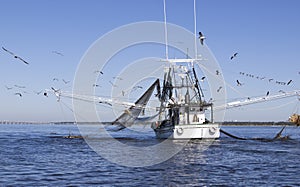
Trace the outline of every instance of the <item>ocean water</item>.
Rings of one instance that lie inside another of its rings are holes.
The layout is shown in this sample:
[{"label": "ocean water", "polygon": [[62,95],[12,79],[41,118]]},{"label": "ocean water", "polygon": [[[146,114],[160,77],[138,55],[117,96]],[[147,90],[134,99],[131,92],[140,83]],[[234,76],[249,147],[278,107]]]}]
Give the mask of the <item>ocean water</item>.
[{"label": "ocean water", "polygon": [[[196,140],[188,142],[181,151],[170,159],[161,163],[145,167],[128,167],[115,164],[100,156],[90,148],[84,139],[69,139],[62,137],[70,134],[79,135],[77,125],[57,125],[42,124],[38,125],[0,125],[0,186],[216,186],[300,186],[300,128],[288,127],[284,130],[283,135],[291,135],[292,140],[280,141],[237,140],[222,135],[220,139],[215,141],[204,141]],[[245,127],[237,126],[225,126],[221,128],[237,136],[272,138],[282,127],[250,126]],[[122,143],[130,143],[139,146],[154,144],[158,141],[150,130],[143,136],[126,131],[119,131],[118,140]],[[202,149],[204,145],[209,145],[206,149]],[[156,155],[144,155],[151,157]]]}]

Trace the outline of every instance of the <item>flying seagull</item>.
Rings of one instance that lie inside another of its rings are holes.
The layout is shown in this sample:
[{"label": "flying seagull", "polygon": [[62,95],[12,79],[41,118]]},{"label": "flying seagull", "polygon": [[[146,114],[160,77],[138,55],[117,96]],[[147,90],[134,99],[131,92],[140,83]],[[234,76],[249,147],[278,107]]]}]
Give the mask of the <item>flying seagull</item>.
[{"label": "flying seagull", "polygon": [[14,88],[12,87],[5,86],[7,90],[10,90]]},{"label": "flying seagull", "polygon": [[230,59],[232,60],[234,58],[238,55],[238,53],[234,53],[231,57]]},{"label": "flying seagull", "polygon": [[57,51],[53,51],[51,52],[61,56],[65,56],[63,54]]},{"label": "flying seagull", "polygon": [[143,89],[143,87],[141,86],[135,86],[134,85],[133,90],[139,89]]},{"label": "flying seagull", "polygon": [[98,73],[103,74],[103,72],[98,70],[95,70],[94,73]]},{"label": "flying seagull", "polygon": [[237,84],[237,86],[242,86],[242,83],[238,80],[236,80]]},{"label": "flying seagull", "polygon": [[206,39],[206,37],[201,33],[203,32],[199,32],[199,37],[201,45],[205,44],[204,43],[204,39]]},{"label": "flying seagull", "polygon": [[113,77],[113,79],[123,80],[123,78],[119,77],[115,76],[117,77]]},{"label": "flying seagull", "polygon": [[15,93],[15,95],[17,95],[21,97],[22,97],[22,94],[20,93]]},{"label": "flying seagull", "polygon": [[25,86],[17,85],[13,85],[16,87],[22,89],[27,88]]},{"label": "flying seagull", "polygon": [[260,80],[263,80],[267,77],[261,77]]},{"label": "flying seagull", "polygon": [[13,56],[15,57],[13,58],[16,58],[20,60],[24,63],[28,65],[29,63],[20,57],[16,55],[12,52],[3,47],[2,48],[3,50],[7,52]]},{"label": "flying seagull", "polygon": [[34,93],[38,95],[42,93],[44,91],[42,90],[40,91],[34,91]]},{"label": "flying seagull", "polygon": [[67,84],[71,81],[67,81],[63,79],[62,79],[65,84]]},{"label": "flying seagull", "polygon": [[93,87],[102,87],[98,84],[93,84]]},{"label": "flying seagull", "polygon": [[109,82],[113,87],[117,87],[118,86],[113,83],[114,82],[109,81]]}]

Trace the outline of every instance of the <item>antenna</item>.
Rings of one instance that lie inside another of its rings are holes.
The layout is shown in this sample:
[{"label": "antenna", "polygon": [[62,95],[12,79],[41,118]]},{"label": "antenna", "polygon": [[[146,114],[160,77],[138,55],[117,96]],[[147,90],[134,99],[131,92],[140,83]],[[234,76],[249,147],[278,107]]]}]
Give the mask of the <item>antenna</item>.
[{"label": "antenna", "polygon": [[194,0],[194,32],[195,38],[194,43],[195,47],[194,45],[195,49],[195,59],[197,59],[197,38],[196,31],[197,27],[196,22],[196,0]]},{"label": "antenna", "polygon": [[166,52],[166,59],[168,62],[168,43],[167,32],[167,28],[166,13],[166,0],[163,0],[164,4],[164,23],[165,37],[165,44],[166,50],[165,48]]}]

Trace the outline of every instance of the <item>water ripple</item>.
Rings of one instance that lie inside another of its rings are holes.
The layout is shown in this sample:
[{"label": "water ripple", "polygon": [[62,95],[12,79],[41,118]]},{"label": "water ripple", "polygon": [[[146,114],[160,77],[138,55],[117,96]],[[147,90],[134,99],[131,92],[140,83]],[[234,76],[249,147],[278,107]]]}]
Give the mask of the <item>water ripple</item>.
[{"label": "water ripple", "polygon": [[[132,168],[120,166],[109,162],[98,155],[87,145],[83,139],[66,139],[62,137],[70,133],[75,134],[79,133],[76,126],[66,125],[1,125],[0,136],[0,143],[1,147],[0,154],[0,184],[6,186],[212,186],[300,186],[299,175],[300,169],[300,140],[267,142],[257,141],[239,141],[224,137],[214,142],[192,141],[187,144],[182,151],[166,162],[152,166],[141,168]],[[264,127],[263,131],[259,131],[260,127],[228,127],[228,130],[235,131],[246,136],[263,136],[272,137],[277,129]],[[146,138],[142,139],[134,136],[120,136],[119,141],[130,145],[143,146],[151,145],[157,141],[151,134],[147,134]],[[300,132],[293,130],[297,138]],[[208,149],[201,149],[208,144],[210,145]],[[152,157],[156,155],[144,155]]]}]

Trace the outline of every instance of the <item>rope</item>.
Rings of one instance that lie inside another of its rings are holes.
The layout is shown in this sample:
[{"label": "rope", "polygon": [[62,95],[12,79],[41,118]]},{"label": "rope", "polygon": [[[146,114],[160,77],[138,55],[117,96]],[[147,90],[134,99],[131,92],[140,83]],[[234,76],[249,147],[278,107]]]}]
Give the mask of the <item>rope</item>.
[{"label": "rope", "polygon": [[240,140],[251,140],[266,141],[282,140],[287,140],[291,138],[288,136],[281,136],[283,131],[284,130],[286,126],[282,126],[284,127],[276,134],[274,138],[244,138],[233,135],[221,129],[220,128],[220,132],[232,138]]},{"label": "rope", "polygon": [[238,137],[227,132],[221,129],[220,128],[220,132],[232,138],[240,140],[248,140],[245,138]]}]

